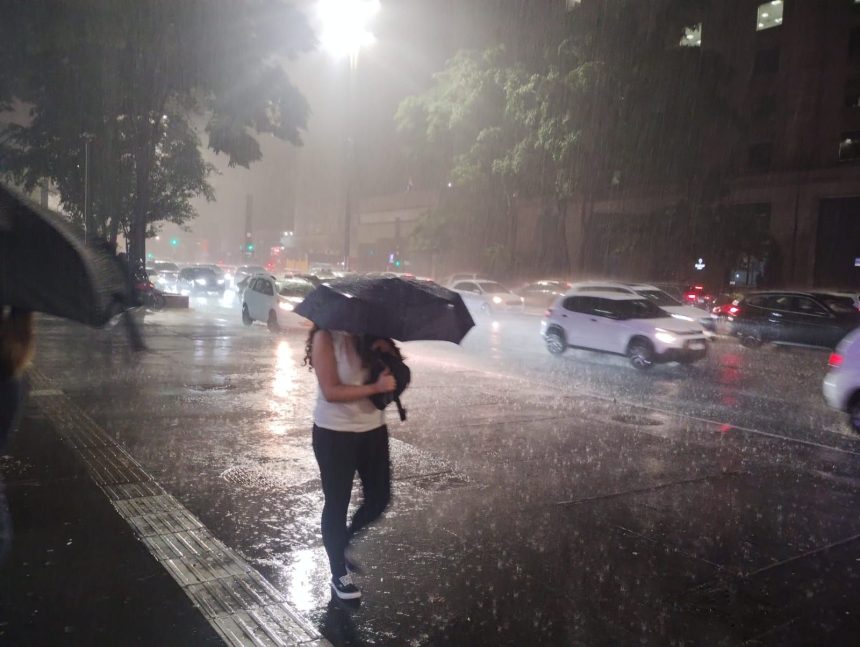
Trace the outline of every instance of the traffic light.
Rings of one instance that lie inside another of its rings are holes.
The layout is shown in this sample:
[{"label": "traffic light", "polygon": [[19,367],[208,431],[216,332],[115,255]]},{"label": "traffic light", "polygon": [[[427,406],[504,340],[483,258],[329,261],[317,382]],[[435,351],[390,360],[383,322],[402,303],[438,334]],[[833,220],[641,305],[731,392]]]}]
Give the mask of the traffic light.
[{"label": "traffic light", "polygon": [[247,242],[246,249],[249,253],[250,252],[254,251],[254,244],[250,242],[248,244]]},{"label": "traffic light", "polygon": [[171,238],[170,243],[170,244],[172,247],[176,247],[177,246],[179,242],[177,238]]}]

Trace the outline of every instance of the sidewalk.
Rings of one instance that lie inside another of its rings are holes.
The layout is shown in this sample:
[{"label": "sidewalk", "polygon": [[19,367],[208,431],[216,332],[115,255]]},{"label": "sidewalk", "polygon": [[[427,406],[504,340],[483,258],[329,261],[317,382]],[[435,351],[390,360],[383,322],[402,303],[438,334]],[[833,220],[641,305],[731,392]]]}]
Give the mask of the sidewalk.
[{"label": "sidewalk", "polygon": [[223,641],[165,569],[152,556],[93,481],[87,471],[31,398],[20,424],[0,462],[14,531],[11,550],[0,572],[0,644],[17,645],[223,645]]}]

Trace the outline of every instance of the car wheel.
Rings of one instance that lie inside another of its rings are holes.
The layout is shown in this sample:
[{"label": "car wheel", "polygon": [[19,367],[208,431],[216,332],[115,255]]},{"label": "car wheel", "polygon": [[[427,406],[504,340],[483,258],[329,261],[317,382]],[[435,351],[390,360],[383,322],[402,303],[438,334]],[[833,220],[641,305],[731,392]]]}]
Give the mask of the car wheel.
[{"label": "car wheel", "polygon": [[566,342],[562,333],[557,330],[552,330],[547,333],[545,338],[547,349],[551,355],[561,355],[566,349]]},{"label": "car wheel", "polygon": [[634,339],[630,344],[628,348],[627,355],[632,366],[638,370],[647,370],[653,367],[654,353],[653,345],[648,340],[642,339]]},{"label": "car wheel", "polygon": [[849,424],[854,432],[860,433],[860,393],[857,393],[852,399],[847,408],[849,419]]},{"label": "car wheel", "polygon": [[247,304],[243,304],[242,313],[242,321],[245,326],[249,326],[253,323],[253,319],[251,317],[249,313]]},{"label": "car wheel", "polygon": [[277,319],[277,315],[274,310],[271,310],[267,321],[267,325],[269,332],[276,333],[280,331],[280,326]]},{"label": "car wheel", "polygon": [[740,341],[741,345],[747,348],[759,348],[763,343],[763,339],[760,331],[756,329],[746,332],[745,332],[740,335]]}]

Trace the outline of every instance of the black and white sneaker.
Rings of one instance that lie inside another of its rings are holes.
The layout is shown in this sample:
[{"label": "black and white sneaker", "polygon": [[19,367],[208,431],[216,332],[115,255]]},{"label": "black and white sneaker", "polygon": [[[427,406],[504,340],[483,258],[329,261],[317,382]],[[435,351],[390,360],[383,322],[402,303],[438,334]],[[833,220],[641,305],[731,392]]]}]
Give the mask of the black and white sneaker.
[{"label": "black and white sneaker", "polygon": [[353,600],[361,598],[361,590],[353,583],[351,574],[348,573],[340,577],[332,577],[331,586],[334,593],[342,600]]}]

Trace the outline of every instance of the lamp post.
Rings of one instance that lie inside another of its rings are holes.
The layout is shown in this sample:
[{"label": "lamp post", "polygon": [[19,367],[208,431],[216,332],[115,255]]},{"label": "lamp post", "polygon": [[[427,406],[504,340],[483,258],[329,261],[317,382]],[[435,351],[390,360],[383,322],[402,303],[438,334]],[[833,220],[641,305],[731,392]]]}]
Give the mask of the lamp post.
[{"label": "lamp post", "polygon": [[354,124],[353,112],[357,63],[360,50],[375,43],[375,37],[369,30],[369,24],[380,8],[379,0],[320,0],[318,7],[318,15],[321,25],[320,42],[324,50],[337,59],[348,58],[349,69],[346,126],[346,148],[344,164],[345,182],[346,186],[345,193],[343,260],[344,269],[349,269],[353,189],[352,183],[355,157]]}]

